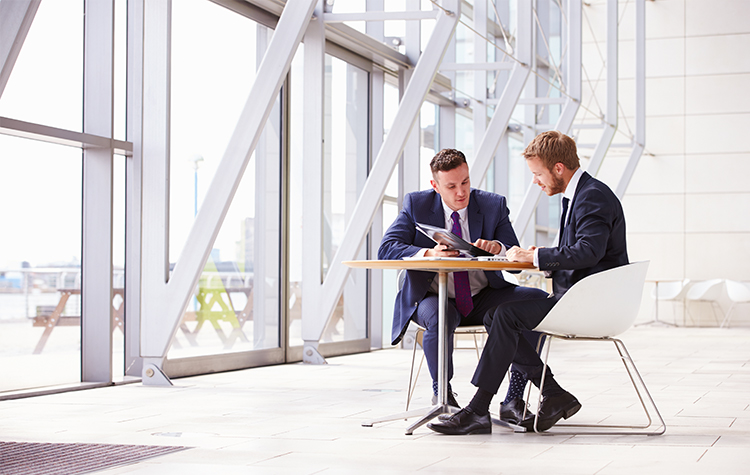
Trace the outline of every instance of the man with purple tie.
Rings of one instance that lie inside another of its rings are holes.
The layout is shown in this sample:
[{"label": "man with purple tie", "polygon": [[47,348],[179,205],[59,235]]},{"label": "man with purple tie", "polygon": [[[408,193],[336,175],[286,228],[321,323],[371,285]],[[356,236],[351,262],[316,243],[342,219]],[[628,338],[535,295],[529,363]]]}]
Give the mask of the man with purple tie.
[{"label": "man with purple tie", "polygon": [[[427,224],[447,229],[491,254],[501,255],[519,243],[510,222],[506,200],[503,196],[471,188],[468,164],[463,153],[453,149],[443,149],[433,158],[430,164],[433,178],[430,182],[433,189],[409,193],[404,197],[403,208],[382,239],[378,254],[378,259],[401,259],[407,257],[456,257],[460,253],[435,243],[416,228],[416,223]],[[445,315],[449,334],[447,367],[449,382],[453,375],[453,333],[458,326],[482,325],[486,313],[502,303],[518,300],[544,298],[548,295],[542,290],[517,286],[506,281],[500,271],[472,271],[448,274],[448,303]],[[437,396],[438,348],[438,302],[436,273],[420,271],[407,271],[401,288],[396,298],[392,330],[392,344],[398,344],[412,320],[424,328],[423,346],[433,385],[433,402]],[[520,372],[512,370],[509,393],[499,412],[502,419],[515,424],[520,424],[524,408],[523,395],[526,380]],[[448,403],[458,407],[449,383]],[[535,333],[529,332],[528,338],[536,343]]]}]

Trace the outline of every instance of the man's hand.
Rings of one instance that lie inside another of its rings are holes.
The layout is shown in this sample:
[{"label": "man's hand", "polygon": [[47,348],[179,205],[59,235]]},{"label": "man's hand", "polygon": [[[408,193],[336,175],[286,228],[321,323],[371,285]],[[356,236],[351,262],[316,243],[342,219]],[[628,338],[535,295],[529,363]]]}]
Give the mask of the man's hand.
[{"label": "man's hand", "polygon": [[434,248],[428,249],[425,253],[425,257],[459,257],[460,252],[456,250],[448,250],[448,246],[441,244],[437,244]]},{"label": "man's hand", "polygon": [[534,254],[535,246],[530,247],[527,251],[517,246],[514,246],[506,252],[506,256],[509,261],[518,262],[533,263]]},{"label": "man's hand", "polygon": [[502,247],[497,241],[479,239],[473,244],[477,247],[494,255],[498,254],[502,251]]}]

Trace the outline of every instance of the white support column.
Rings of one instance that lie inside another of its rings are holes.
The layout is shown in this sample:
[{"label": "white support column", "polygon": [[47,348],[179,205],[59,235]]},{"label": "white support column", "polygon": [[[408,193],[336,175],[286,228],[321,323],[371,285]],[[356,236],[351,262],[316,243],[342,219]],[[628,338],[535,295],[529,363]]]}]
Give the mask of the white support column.
[{"label": "white support column", "polygon": [[[568,0],[566,4],[568,6],[567,15],[568,22],[567,29],[568,55],[564,73],[567,77],[567,89],[568,99],[558,119],[555,129],[567,134],[570,130],[580,105],[581,93],[581,77],[582,45],[581,36],[582,0]],[[542,193],[540,188],[532,183],[529,183],[521,206],[516,210],[511,212],[511,220],[517,235],[523,235],[527,229]]]},{"label": "white support column", "polygon": [[[348,222],[355,218],[354,212],[358,195],[358,190],[362,189],[367,179],[369,163],[361,163],[363,157],[368,157],[368,143],[364,138],[368,136],[369,122],[361,119],[362,112],[368,111],[369,98],[365,94],[358,93],[368,89],[368,82],[363,74],[358,74],[355,66],[347,65],[347,98],[346,115],[347,127],[346,150],[346,163],[357,166],[346,166],[345,187],[345,212],[344,219]],[[363,307],[362,303],[367,301],[368,292],[367,285],[367,269],[352,269],[346,280],[343,296],[344,340],[353,340],[364,337],[367,333],[367,315],[362,314]],[[367,248],[363,245],[357,254],[356,259],[362,260],[367,258]]]},{"label": "white support column", "polygon": [[635,118],[634,145],[623,173],[615,191],[616,195],[622,200],[643,152],[645,145],[645,35],[645,0],[636,0],[636,25],[635,48]]},{"label": "white support column", "polygon": [[617,129],[618,123],[617,105],[618,95],[618,0],[608,0],[607,7],[607,33],[606,82],[607,100],[604,119],[604,128],[600,139],[595,148],[586,170],[593,176],[597,175]]},{"label": "white support column", "polygon": [[[370,123],[369,127],[370,137],[369,157],[373,157],[380,148],[383,142],[384,126],[384,90],[385,78],[383,70],[375,67],[370,74]],[[382,348],[383,332],[383,272],[369,272],[369,332],[371,348]],[[382,202],[376,209],[370,233],[370,256],[376,256],[384,232]],[[366,34],[380,41],[384,41],[384,22],[367,22],[366,27]],[[366,6],[367,12],[376,12],[383,11],[384,5],[383,0],[367,0]]]},{"label": "white support column", "polygon": [[140,352],[141,269],[141,237],[142,153],[143,119],[142,115],[143,93],[143,63],[144,57],[143,40],[144,0],[130,0],[127,6],[128,24],[127,72],[127,139],[134,144],[132,154],[126,161],[126,184],[125,245],[126,249],[124,302],[125,308],[125,375],[140,377],[143,367]]},{"label": "white support column", "polygon": [[42,0],[2,0],[0,4],[0,96],[1,98],[11,73],[40,4]]},{"label": "white support column", "polygon": [[[320,290],[323,280],[323,202],[324,126],[325,118],[324,114],[325,54],[325,28],[322,21],[310,21],[304,36],[304,75],[306,83],[303,101],[303,133],[304,149],[303,172],[303,225],[304,235],[303,244],[301,324],[303,339],[307,327],[317,328],[322,296]],[[324,363],[325,359],[317,352],[318,339],[306,343],[303,352],[303,361],[313,363]],[[315,9],[315,14],[319,19],[324,10],[323,0],[319,0]]]},{"label": "white support column", "polygon": [[450,12],[439,10],[436,23],[430,39],[421,56],[401,101],[390,132],[386,138],[374,163],[367,181],[361,193],[353,214],[359,218],[351,220],[346,229],[342,243],[334,258],[320,293],[322,301],[316,313],[317,325],[304,327],[302,336],[305,341],[304,355],[309,347],[318,342],[340,296],[350,270],[341,261],[355,259],[382,200],[388,181],[418,116],[421,105],[425,98],[460,17],[460,3],[456,0],[445,0],[442,5]]},{"label": "white support column", "polygon": [[476,158],[470,169],[471,182],[478,185],[486,174],[502,137],[507,131],[507,127],[519,98],[528,78],[533,57],[532,42],[532,11],[530,2],[519,2],[517,13],[516,58],[519,62],[515,62],[501,97],[495,107],[495,111],[486,129],[481,142],[476,150]]},{"label": "white support column", "polygon": [[[278,24],[234,132],[207,192],[205,199],[170,278],[167,283],[166,214],[168,199],[168,167],[165,158],[168,147],[168,119],[159,130],[152,131],[144,128],[143,261],[143,291],[141,349],[144,360],[144,384],[165,384],[164,379],[160,377],[162,364],[173,336],[199,277],[252,153],[256,146],[290,66],[293,56],[309,22],[315,5],[315,0],[288,0],[279,20]],[[168,117],[168,93],[160,93],[159,88],[168,89],[170,8],[167,2],[146,2],[146,84],[155,81],[157,103],[151,113],[163,106],[162,117]],[[149,37],[152,33],[158,37],[153,41],[158,50],[152,54],[149,49]],[[146,147],[151,145],[150,139],[154,139],[157,153],[152,157]],[[156,20],[153,31],[149,31],[149,20]],[[161,64],[157,64],[158,55],[163,55]],[[149,90],[144,95],[149,99]],[[149,75],[152,67],[154,76]]]},{"label": "white support column", "polygon": [[[281,142],[280,101],[275,101],[271,113],[271,119],[265,126],[255,150],[255,208],[253,226],[252,258],[253,286],[252,294],[253,302],[252,324],[253,328],[253,349],[268,348],[273,337],[278,334],[278,307],[279,284],[278,280],[268,278],[278,274],[274,270],[280,261],[279,249],[280,223],[280,210],[277,204],[281,192],[280,188],[279,163],[281,152],[279,147]],[[256,31],[256,59],[258,68],[265,54],[273,31],[259,24]]]},{"label": "white support column", "polygon": [[[112,148],[85,148],[83,156],[83,240],[81,297],[82,317],[81,329],[82,333],[82,382],[108,382],[112,380],[112,255],[113,153]],[[84,35],[84,97],[83,132],[108,137],[113,137],[114,43],[114,0],[87,0],[85,4]]]},{"label": "white support column", "polygon": [[140,313],[141,331],[139,336],[142,373],[144,384],[169,384],[161,369],[171,335],[167,333],[173,323],[168,317],[169,304],[166,289],[169,276],[168,248],[170,131],[171,1],[159,2],[143,2],[143,53],[142,66],[143,76],[140,131],[142,140],[142,145],[140,157],[134,155],[134,159],[139,160],[141,168],[141,260]]}]

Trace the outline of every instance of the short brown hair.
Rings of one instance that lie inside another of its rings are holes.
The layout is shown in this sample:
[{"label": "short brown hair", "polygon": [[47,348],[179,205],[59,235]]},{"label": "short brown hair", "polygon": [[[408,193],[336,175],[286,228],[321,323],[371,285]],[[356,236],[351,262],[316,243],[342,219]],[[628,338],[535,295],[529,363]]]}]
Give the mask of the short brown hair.
[{"label": "short brown hair", "polygon": [[537,135],[529,144],[523,152],[524,159],[529,159],[535,156],[539,157],[549,171],[552,169],[556,163],[561,163],[570,170],[576,170],[580,165],[575,142],[572,138],[556,130],[550,130]]},{"label": "short brown hair", "polygon": [[437,180],[437,173],[440,171],[449,171],[459,167],[460,166],[467,163],[465,156],[461,151],[454,149],[442,149],[433,157],[430,163],[430,166],[434,179]]}]

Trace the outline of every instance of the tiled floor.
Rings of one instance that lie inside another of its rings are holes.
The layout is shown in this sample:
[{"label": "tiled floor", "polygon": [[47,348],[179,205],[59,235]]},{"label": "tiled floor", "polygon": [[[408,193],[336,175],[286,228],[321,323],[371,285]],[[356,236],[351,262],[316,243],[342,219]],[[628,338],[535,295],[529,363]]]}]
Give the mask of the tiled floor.
[{"label": "tiled floor", "polygon": [[[667,423],[665,436],[579,436],[515,434],[497,427],[493,434],[459,437],[440,436],[423,427],[410,436],[403,434],[408,422],[401,420],[364,428],[362,420],[403,410],[410,352],[394,349],[330,359],[328,366],[286,365],[180,379],[170,388],[147,387],[136,384],[0,402],[0,440],[10,441],[65,442],[188,446],[192,449],[101,472],[109,474],[139,473],[146,474],[257,473],[261,474],[366,473],[447,473],[664,474],[749,473],[750,453],[750,328],[713,329],[643,326],[622,335]],[[556,343],[550,361],[562,385],[579,397],[584,407],[571,421],[631,420],[642,422],[635,397],[611,346],[598,343]],[[468,382],[477,359],[473,350],[457,352],[454,385],[459,402],[466,403],[474,391]],[[418,408],[429,403],[428,378],[423,374],[413,404]],[[498,397],[491,408],[497,411]]]}]

